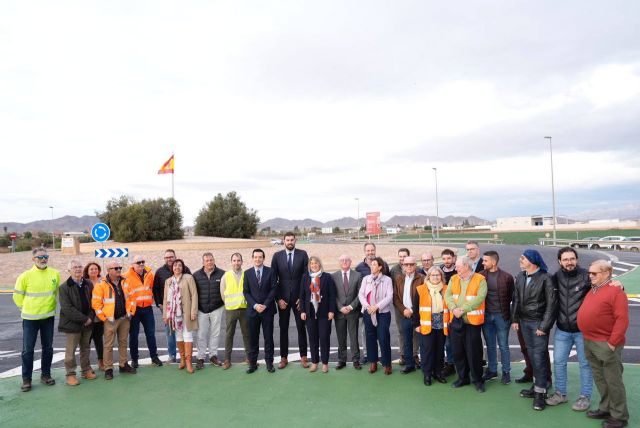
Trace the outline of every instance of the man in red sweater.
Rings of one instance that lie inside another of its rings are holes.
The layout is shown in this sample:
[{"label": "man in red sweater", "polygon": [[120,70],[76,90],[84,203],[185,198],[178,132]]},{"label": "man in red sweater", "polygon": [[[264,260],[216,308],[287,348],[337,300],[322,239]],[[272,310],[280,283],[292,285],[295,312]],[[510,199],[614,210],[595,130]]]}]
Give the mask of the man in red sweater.
[{"label": "man in red sweater", "polygon": [[621,427],[627,426],[629,417],[625,388],[622,377],[623,369],[621,356],[625,341],[625,334],[629,324],[627,296],[621,287],[611,286],[612,268],[610,263],[604,260],[597,260],[590,264],[588,273],[592,285],[583,302],[578,312],[578,326],[584,337],[585,352],[593,373],[593,378],[601,397],[599,409],[587,411],[587,417],[594,419],[604,419],[602,426],[606,428]]}]

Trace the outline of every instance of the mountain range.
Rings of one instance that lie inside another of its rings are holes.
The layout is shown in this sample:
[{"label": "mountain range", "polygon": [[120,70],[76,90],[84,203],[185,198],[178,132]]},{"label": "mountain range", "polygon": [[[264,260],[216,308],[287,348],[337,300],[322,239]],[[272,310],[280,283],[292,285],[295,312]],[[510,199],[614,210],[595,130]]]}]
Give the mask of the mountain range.
[{"label": "mountain range", "polygon": [[[284,231],[285,230],[293,230],[296,226],[300,229],[316,227],[320,228],[325,227],[354,228],[358,226],[358,222],[356,218],[350,217],[344,217],[325,222],[321,222],[313,219],[292,220],[283,218],[274,218],[263,222],[259,224],[258,229],[261,230],[268,227],[272,230]],[[436,225],[436,216],[417,215],[411,216],[394,216],[385,221],[380,221],[383,226],[393,227],[398,225],[403,226],[415,226]],[[490,225],[492,222],[473,216],[448,216],[444,217],[440,217],[438,223],[441,226],[445,225],[450,226],[460,226],[466,221],[471,226]],[[366,219],[361,218],[359,224],[363,227],[366,223]]]}]

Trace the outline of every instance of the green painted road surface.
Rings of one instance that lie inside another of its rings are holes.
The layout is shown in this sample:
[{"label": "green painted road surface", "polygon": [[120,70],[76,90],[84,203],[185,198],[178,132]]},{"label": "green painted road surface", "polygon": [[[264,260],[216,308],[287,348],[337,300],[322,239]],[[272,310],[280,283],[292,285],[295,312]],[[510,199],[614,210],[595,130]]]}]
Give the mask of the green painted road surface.
[{"label": "green painted road surface", "polygon": [[[493,239],[495,235],[498,235],[498,239],[502,239],[505,244],[532,245],[537,245],[540,239],[545,237],[545,233],[552,233],[549,231],[539,232],[535,231],[527,232],[480,232],[472,233],[464,232],[458,233],[440,231],[440,239],[452,238],[459,239]],[[579,231],[557,231],[556,235],[557,239],[583,239],[587,237],[600,237],[616,235],[625,236],[640,236],[640,230],[634,229],[627,229],[623,230],[601,230]],[[419,237],[427,240],[431,238],[431,232],[425,232],[418,234],[403,234],[394,236],[393,240],[397,241],[408,240],[414,240]]]},{"label": "green painted road surface", "polygon": [[631,297],[640,297],[640,268],[636,268],[617,277],[624,285],[626,293]]},{"label": "green painted road surface", "polygon": [[[355,372],[350,365],[341,371],[331,369],[329,373],[309,373],[295,364],[273,374],[266,373],[264,364],[252,375],[245,374],[245,364],[239,364],[226,371],[208,366],[203,370],[190,375],[174,366],[142,367],[136,375],[116,375],[113,381],[105,381],[101,376],[93,381],[84,381],[77,387],[66,387],[62,370],[53,371],[58,385],[49,388],[35,381],[31,392],[20,393],[20,377],[0,380],[0,427],[163,427],[186,426],[232,427],[351,427],[449,426],[500,427],[600,427],[602,421],[588,420],[584,414],[572,411],[569,403],[538,412],[531,409],[532,400],[519,397],[518,393],[522,386],[514,383],[505,387],[497,381],[488,382],[487,393],[481,394],[469,385],[456,390],[448,383],[424,387],[420,372],[402,376],[395,365],[393,375],[385,376],[380,370],[372,376],[365,370]],[[631,418],[629,426],[640,427],[640,365],[626,365],[624,375]],[[578,365],[571,362],[569,369],[569,401],[577,399],[579,386]],[[514,364],[512,374],[520,376],[522,364]],[[594,387],[593,408],[599,398]]]}]

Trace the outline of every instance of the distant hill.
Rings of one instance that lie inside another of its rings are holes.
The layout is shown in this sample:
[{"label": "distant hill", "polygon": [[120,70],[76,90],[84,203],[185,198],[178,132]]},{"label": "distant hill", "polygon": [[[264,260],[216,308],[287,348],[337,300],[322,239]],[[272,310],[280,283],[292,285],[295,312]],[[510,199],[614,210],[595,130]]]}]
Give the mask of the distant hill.
[{"label": "distant hill", "polygon": [[92,226],[100,220],[95,216],[84,216],[80,217],[72,216],[65,216],[63,217],[51,220],[42,220],[26,223],[18,223],[14,222],[0,223],[0,232],[4,232],[4,227],[7,227],[7,232],[23,233],[27,231],[35,232],[42,231],[49,232],[53,230],[57,232],[89,232]]},{"label": "distant hill", "polygon": [[[282,218],[276,218],[268,220],[259,224],[258,229],[260,230],[269,227],[273,230],[279,231],[292,230],[297,226],[300,229],[316,227],[338,227],[342,229],[357,227],[358,223],[356,219],[352,217],[344,217],[325,222],[321,222],[313,219],[293,220]],[[416,225],[423,226],[436,224],[436,216],[417,215],[415,216],[394,216],[381,223],[385,226],[394,226],[398,225],[405,226],[412,226]],[[470,226],[485,225],[490,225],[492,222],[473,216],[464,217],[458,216],[448,216],[443,218],[439,218],[439,225],[456,226],[462,225],[466,219]],[[364,226],[366,222],[364,218],[360,218],[360,226]]]}]

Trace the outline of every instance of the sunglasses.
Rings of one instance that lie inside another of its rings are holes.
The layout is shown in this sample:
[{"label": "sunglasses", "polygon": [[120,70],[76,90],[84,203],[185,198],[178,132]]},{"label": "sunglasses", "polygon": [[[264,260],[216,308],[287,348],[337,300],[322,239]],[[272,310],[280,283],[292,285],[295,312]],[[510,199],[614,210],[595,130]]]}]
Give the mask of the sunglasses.
[{"label": "sunglasses", "polygon": [[109,268],[109,269],[118,271],[122,271],[123,268],[121,267],[112,267],[114,268]]},{"label": "sunglasses", "polygon": [[595,276],[601,273],[602,272],[590,272],[592,271],[588,272],[588,275],[591,276]]},{"label": "sunglasses", "polygon": [[47,260],[49,259],[49,255],[41,255],[39,256],[35,256],[36,259],[41,260]]},{"label": "sunglasses", "polygon": [[143,261],[142,259],[141,261],[135,262],[135,264],[140,265],[146,264],[145,263],[144,259]]}]

